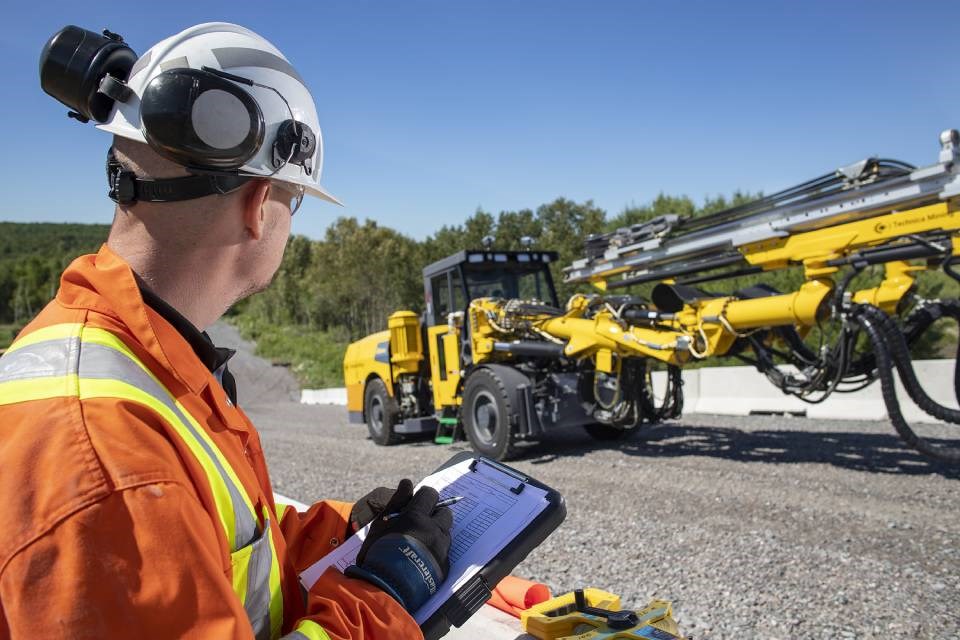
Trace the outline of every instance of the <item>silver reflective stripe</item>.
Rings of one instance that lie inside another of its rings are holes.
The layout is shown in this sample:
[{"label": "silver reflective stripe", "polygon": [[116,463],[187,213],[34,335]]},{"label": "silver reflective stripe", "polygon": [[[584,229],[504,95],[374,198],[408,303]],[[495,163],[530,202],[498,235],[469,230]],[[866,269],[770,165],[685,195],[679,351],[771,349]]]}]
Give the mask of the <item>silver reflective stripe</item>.
[{"label": "silver reflective stripe", "polygon": [[233,47],[211,49],[220,65],[224,70],[241,67],[253,67],[268,68],[286,74],[295,79],[305,86],[305,82],[288,61],[281,57],[266,51],[250,48]]},{"label": "silver reflective stripe", "polygon": [[150,61],[152,56],[152,51],[148,51],[145,55],[142,56],[136,61],[129,74],[128,79],[132,79],[135,75],[145,68]]},{"label": "silver reflective stripe", "polygon": [[0,358],[0,382],[40,379],[78,374],[82,391],[84,380],[112,380],[124,383],[142,391],[169,410],[201,448],[213,465],[228,490],[235,521],[235,539],[230,541],[232,553],[253,544],[249,558],[244,608],[254,629],[257,640],[271,640],[270,600],[270,577],[273,559],[269,533],[270,519],[266,517],[262,535],[258,530],[257,520],[249,511],[240,488],[234,484],[211,447],[177,405],[171,393],[152,377],[132,358],[116,349],[92,342],[82,342],[80,338],[74,337],[44,341],[18,348]]},{"label": "silver reflective stripe", "polygon": [[235,539],[230,542],[234,551],[250,544],[257,534],[257,523],[246,506],[240,489],[232,482],[208,443],[200,437],[193,425],[180,411],[169,392],[155,381],[136,363],[124,354],[114,349],[93,343],[83,343],[76,337],[39,342],[20,348],[0,358],[0,382],[62,376],[77,372],[81,378],[114,379],[127,383],[147,393],[171,411],[200,445],[219,473],[230,494],[235,523]]},{"label": "silver reflective stripe", "polygon": [[307,636],[302,633],[298,631],[293,632],[283,636],[280,640],[311,640]]},{"label": "silver reflective stripe", "polygon": [[239,488],[233,483],[208,443],[199,435],[191,422],[186,418],[173,401],[170,393],[155,381],[136,363],[124,354],[114,349],[93,343],[84,343],[80,353],[79,374],[81,381],[85,378],[98,379],[115,379],[131,385],[145,392],[170,409],[202,448],[214,465],[224,482],[230,494],[235,523],[235,540],[231,541],[233,552],[247,545],[257,536],[257,523],[246,506]]},{"label": "silver reflective stripe", "polygon": [[248,570],[247,591],[244,598],[244,608],[253,627],[257,640],[269,640],[271,636],[270,603],[271,596],[269,579],[272,560],[272,554],[269,539],[269,531],[270,523],[268,518],[265,522],[262,535],[253,545],[249,559]]},{"label": "silver reflective stripe", "polygon": [[59,339],[44,341],[17,349],[0,357],[0,382],[37,378],[63,376],[76,372],[76,365],[80,347],[80,340],[76,337],[65,339]]},{"label": "silver reflective stripe", "polygon": [[160,64],[161,71],[165,72],[171,69],[182,68],[188,68],[189,66],[187,58],[183,56],[162,62]]}]

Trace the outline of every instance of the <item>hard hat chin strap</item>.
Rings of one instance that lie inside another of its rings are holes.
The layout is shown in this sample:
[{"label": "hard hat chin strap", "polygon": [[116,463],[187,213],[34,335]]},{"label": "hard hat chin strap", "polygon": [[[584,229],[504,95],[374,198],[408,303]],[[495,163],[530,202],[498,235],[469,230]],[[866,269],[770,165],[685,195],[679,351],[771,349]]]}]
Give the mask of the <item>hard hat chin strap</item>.
[{"label": "hard hat chin strap", "polygon": [[225,194],[239,188],[254,176],[215,174],[195,175],[175,178],[155,179],[139,179],[134,172],[126,170],[117,159],[112,146],[107,153],[106,169],[109,187],[108,197],[118,204],[132,204],[138,201],[151,202],[170,202],[190,200],[216,194]]}]

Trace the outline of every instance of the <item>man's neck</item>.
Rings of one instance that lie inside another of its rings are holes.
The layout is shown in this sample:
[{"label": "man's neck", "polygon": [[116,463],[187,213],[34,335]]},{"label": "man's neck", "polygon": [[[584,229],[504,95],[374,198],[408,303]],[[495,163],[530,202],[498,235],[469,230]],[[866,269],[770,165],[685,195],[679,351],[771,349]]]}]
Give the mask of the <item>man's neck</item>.
[{"label": "man's neck", "polygon": [[207,256],[160,256],[157,250],[138,250],[119,240],[112,237],[107,241],[111,249],[125,260],[142,283],[200,330],[204,330],[224,314],[232,302],[229,295],[223,295],[219,275],[222,271],[219,267],[218,261]]}]

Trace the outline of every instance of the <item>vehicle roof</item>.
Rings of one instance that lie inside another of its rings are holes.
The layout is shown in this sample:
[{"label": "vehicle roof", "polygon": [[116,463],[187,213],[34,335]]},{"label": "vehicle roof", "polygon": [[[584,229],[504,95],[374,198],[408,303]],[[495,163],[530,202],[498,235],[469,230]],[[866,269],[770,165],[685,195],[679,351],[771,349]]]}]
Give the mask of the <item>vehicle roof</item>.
[{"label": "vehicle roof", "polygon": [[[426,279],[438,273],[444,272],[459,264],[483,262],[487,263],[508,262],[530,264],[555,262],[558,258],[558,253],[554,251],[531,250],[527,251],[504,251],[483,249],[485,250],[463,250],[428,265],[423,270],[423,274]],[[519,257],[525,256],[526,260]]]}]

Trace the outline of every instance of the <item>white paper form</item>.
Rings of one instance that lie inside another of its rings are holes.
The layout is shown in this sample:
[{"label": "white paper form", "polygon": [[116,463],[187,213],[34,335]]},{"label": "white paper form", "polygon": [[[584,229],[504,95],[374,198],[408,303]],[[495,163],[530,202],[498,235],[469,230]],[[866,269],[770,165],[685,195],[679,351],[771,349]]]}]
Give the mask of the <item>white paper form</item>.
[{"label": "white paper form", "polygon": [[[469,470],[473,459],[468,459],[425,478],[417,487],[430,486],[438,490],[441,499],[462,495],[464,499],[450,507],[455,518],[451,533],[450,568],[448,576],[435,593],[416,613],[414,617],[418,624],[422,624],[458,589],[474,576],[548,506],[545,490],[526,484],[519,494],[509,491],[520,482],[483,462],[476,464],[476,471]],[[304,571],[300,577],[305,588],[309,589],[329,566],[334,566],[342,572],[354,562],[367,532],[368,527],[351,537],[335,550]]]}]

